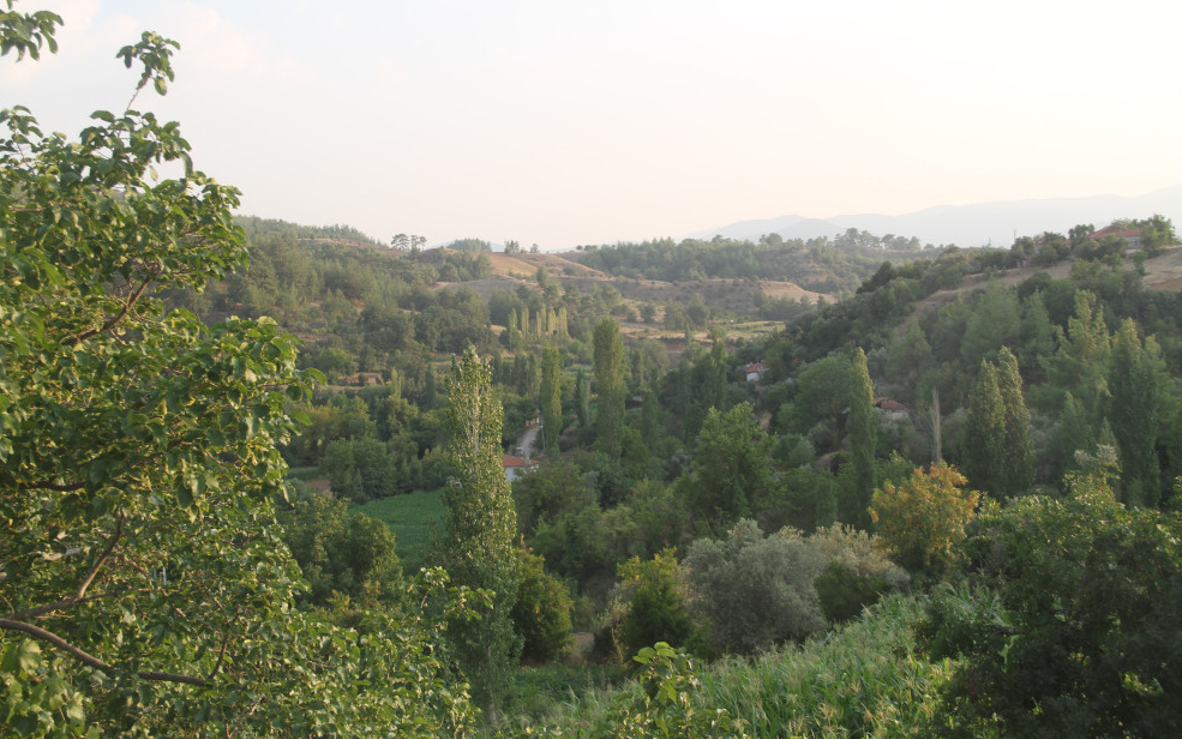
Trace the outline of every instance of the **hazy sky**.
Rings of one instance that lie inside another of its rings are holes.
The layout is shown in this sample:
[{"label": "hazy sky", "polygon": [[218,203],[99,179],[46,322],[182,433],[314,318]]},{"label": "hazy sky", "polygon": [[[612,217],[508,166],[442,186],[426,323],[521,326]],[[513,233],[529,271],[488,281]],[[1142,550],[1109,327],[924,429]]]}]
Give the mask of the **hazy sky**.
[{"label": "hazy sky", "polygon": [[65,19],[59,55],[39,63],[0,61],[0,105],[27,104],[47,128],[76,133],[95,109],[123,110],[136,79],[113,54],[148,28],[180,41],[176,82],[164,100],[145,93],[136,106],[180,121],[200,169],[244,190],[243,212],[309,224],[346,223],[384,241],[399,232],[425,235],[431,244],[466,236],[546,248],[674,236],[747,219],[797,214],[813,218],[863,212],[898,214],[942,204],[1106,194],[1133,196],[1182,183],[1182,89],[1177,41],[1182,4],[1174,1],[993,0],[989,2],[809,0],[763,2],[499,0],[457,2],[341,0],[20,0],[17,10],[54,9]]}]

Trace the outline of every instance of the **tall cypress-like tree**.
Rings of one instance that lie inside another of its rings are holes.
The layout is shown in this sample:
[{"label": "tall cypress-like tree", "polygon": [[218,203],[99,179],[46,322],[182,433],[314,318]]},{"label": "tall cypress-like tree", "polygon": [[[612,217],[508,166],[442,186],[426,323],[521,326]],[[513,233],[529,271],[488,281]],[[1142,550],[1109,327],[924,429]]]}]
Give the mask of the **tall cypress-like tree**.
[{"label": "tall cypress-like tree", "polygon": [[594,362],[598,408],[596,420],[598,443],[601,449],[614,459],[620,456],[626,388],[623,365],[624,347],[617,322],[608,316],[597,325],[594,335]]},{"label": "tall cypress-like tree", "polygon": [[579,368],[576,374],[575,395],[575,409],[577,418],[580,428],[584,429],[589,427],[589,398],[590,396],[589,385],[586,375],[583,369]]},{"label": "tall cypress-like tree", "polygon": [[1161,404],[1163,369],[1156,343],[1151,336],[1142,344],[1135,322],[1130,318],[1124,322],[1113,340],[1108,376],[1109,399],[1107,417],[1116,440],[1122,474],[1120,488],[1123,502],[1130,505],[1156,506],[1160,501],[1160,467],[1155,446],[1157,438]]},{"label": "tall cypress-like tree", "polygon": [[868,372],[866,356],[862,348],[857,348],[850,358],[848,369],[848,414],[847,431],[854,475],[853,486],[853,504],[847,514],[851,523],[864,527],[869,525],[869,508],[875,487],[874,468],[878,420],[874,407],[873,385]]},{"label": "tall cypress-like tree", "polygon": [[1034,455],[1030,432],[1030,416],[1022,390],[1022,382],[1016,357],[1006,346],[998,352],[997,383],[1003,406],[1003,420],[1004,458],[1000,460],[999,479],[1001,494],[1007,496],[1017,495],[1026,492],[1034,483]]},{"label": "tall cypress-like tree", "polygon": [[453,359],[452,374],[447,384],[449,403],[446,416],[449,441],[448,450],[456,471],[456,478],[444,491],[445,514],[440,556],[454,584],[493,591],[492,608],[477,620],[458,618],[449,624],[449,634],[463,668],[472,685],[474,698],[485,710],[491,723],[496,723],[498,706],[518,647],[511,616],[521,578],[520,561],[515,549],[516,515],[510,487],[501,464],[502,407],[492,390],[490,369],[470,344],[461,357]]},{"label": "tall cypress-like tree", "polygon": [[1004,463],[1004,407],[999,387],[996,366],[986,360],[982,360],[979,372],[968,397],[967,428],[962,449],[962,469],[973,486],[994,494],[999,494],[996,476],[999,465]]},{"label": "tall cypress-like tree", "polygon": [[962,468],[974,485],[1000,498],[1024,493],[1034,482],[1034,457],[1030,433],[1030,416],[1024,400],[1016,357],[1004,346],[999,352],[999,365],[983,359],[977,380],[970,392],[967,429],[962,453],[963,461]]},{"label": "tall cypress-like tree", "polygon": [[562,424],[561,389],[560,371],[561,361],[558,349],[548,344],[543,353],[540,399],[543,427],[543,444],[546,455],[552,458],[557,456],[559,451],[558,440]]}]

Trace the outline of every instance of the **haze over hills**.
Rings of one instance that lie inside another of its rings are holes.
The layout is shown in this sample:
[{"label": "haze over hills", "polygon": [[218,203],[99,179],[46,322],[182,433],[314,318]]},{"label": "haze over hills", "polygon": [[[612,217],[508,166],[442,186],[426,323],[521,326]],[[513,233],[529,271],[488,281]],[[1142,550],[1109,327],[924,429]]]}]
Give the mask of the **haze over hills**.
[{"label": "haze over hills", "polygon": [[728,238],[756,240],[762,235],[775,232],[787,239],[796,238],[807,239],[838,234],[855,227],[879,235],[891,234],[918,238],[923,242],[937,245],[954,244],[964,247],[988,246],[1008,247],[1016,236],[1033,235],[1048,231],[1065,233],[1079,223],[1091,223],[1098,228],[1117,218],[1144,218],[1158,213],[1178,223],[1182,222],[1182,185],[1135,197],[1103,195],[1093,197],[1004,201],[958,206],[938,206],[897,216],[874,214],[840,215],[824,219],[808,218],[797,215],[742,221],[719,228],[695,232],[689,237],[710,239],[717,234]]}]

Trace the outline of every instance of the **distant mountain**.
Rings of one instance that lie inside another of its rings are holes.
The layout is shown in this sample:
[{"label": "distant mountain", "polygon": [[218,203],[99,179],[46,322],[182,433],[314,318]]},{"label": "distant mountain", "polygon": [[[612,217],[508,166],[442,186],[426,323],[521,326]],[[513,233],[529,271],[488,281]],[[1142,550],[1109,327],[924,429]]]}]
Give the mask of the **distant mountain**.
[{"label": "distant mountain", "polygon": [[1178,229],[1182,231],[1182,185],[1135,197],[1105,195],[1083,198],[1007,201],[958,206],[938,206],[898,216],[875,214],[842,215],[824,219],[807,218],[796,215],[738,222],[719,228],[695,232],[691,237],[708,239],[718,235],[730,238],[755,240],[768,233],[778,233],[786,239],[807,239],[840,234],[851,228],[868,231],[879,236],[890,234],[917,238],[925,244],[952,244],[969,247],[991,245],[1005,248],[1013,243],[1015,236],[1032,236],[1048,231],[1064,233],[1077,224],[1090,223],[1099,228],[1117,218],[1145,218],[1158,213],[1173,220]]}]

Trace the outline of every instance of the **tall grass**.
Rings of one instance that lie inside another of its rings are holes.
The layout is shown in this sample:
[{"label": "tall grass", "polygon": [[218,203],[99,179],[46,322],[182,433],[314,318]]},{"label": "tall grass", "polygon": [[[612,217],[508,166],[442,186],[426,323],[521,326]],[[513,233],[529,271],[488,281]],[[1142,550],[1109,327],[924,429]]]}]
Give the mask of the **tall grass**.
[{"label": "tall grass", "polygon": [[869,614],[823,638],[809,641],[800,647],[785,647],[748,660],[728,658],[703,669],[700,701],[709,706],[724,708],[748,723],[750,734],[759,737],[872,737],[876,739],[922,736],[931,730],[928,722],[937,707],[939,688],[951,677],[953,665],[947,662],[931,663],[916,653],[912,627],[922,610],[922,604],[912,597],[897,596],[884,601]]},{"label": "tall grass", "polygon": [[412,493],[376,499],[355,508],[354,511],[363,513],[386,523],[396,536],[396,550],[405,571],[409,573],[417,572],[419,568],[431,565],[433,533],[442,520],[444,509],[441,491],[417,491]]},{"label": "tall grass", "polygon": [[[883,739],[926,736],[933,730],[928,722],[936,709],[939,688],[952,675],[953,663],[927,661],[916,652],[912,627],[922,610],[922,604],[912,596],[889,597],[858,620],[799,646],[786,646],[749,659],[724,658],[699,670],[701,686],[691,700],[701,710],[724,708],[746,722],[750,737],[797,738],[843,737]],[[616,690],[591,690],[579,699],[571,698],[552,707],[547,722],[556,736],[578,736],[581,729],[606,714]]]}]

